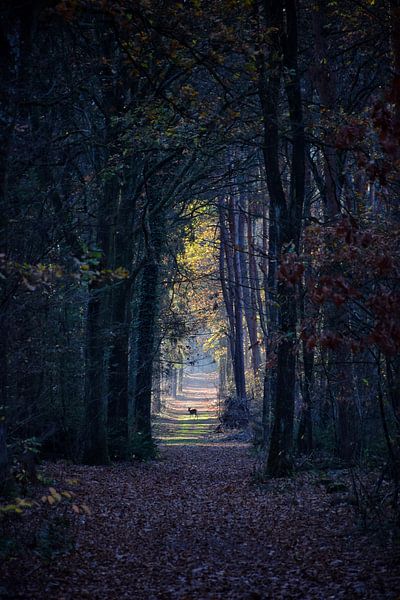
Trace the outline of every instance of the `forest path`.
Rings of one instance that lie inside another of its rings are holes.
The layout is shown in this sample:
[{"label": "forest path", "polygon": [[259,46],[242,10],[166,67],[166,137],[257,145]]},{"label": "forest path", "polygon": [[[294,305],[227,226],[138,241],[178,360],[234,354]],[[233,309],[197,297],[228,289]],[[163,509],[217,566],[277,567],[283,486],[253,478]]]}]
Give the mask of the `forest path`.
[{"label": "forest path", "polygon": [[[162,446],[160,460],[146,463],[122,464],[105,467],[88,467],[59,463],[47,465],[44,472],[57,490],[74,490],[76,504],[87,503],[92,515],[75,514],[67,502],[53,507],[43,505],[39,500],[45,488],[37,489],[40,510],[22,517],[23,551],[18,559],[0,566],[0,597],[6,599],[42,600],[49,597],[64,600],[236,600],[343,599],[398,599],[399,574],[395,555],[356,528],[352,507],[345,503],[336,503],[312,473],[259,485],[252,477],[254,461],[245,445],[231,442],[207,444]],[[64,535],[72,535],[76,547],[64,554],[58,551]],[[42,532],[41,544],[30,545],[37,530]],[[57,522],[57,517],[70,520],[70,528],[60,529],[65,521]]]},{"label": "forest path", "polygon": [[[209,438],[213,433],[218,423],[217,410],[217,372],[208,373],[191,371],[184,374],[182,392],[178,394],[176,398],[168,398],[166,411],[156,419],[154,430],[155,436],[162,445],[189,445],[206,443]],[[188,414],[188,407],[197,409],[198,417]]]}]

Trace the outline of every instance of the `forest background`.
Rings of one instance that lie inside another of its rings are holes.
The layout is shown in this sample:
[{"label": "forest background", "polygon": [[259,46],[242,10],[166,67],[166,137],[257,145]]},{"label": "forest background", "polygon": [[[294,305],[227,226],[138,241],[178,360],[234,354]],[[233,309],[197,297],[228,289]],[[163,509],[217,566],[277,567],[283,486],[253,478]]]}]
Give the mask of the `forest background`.
[{"label": "forest background", "polygon": [[392,482],[396,502],[400,475],[399,163],[400,107],[400,5],[398,0],[281,1],[64,0],[21,1],[0,5],[0,189],[1,193],[0,304],[0,481],[4,490],[15,473],[27,474],[29,458],[40,449],[42,456],[95,464],[156,455],[151,416],[162,411],[162,397],[179,389],[183,365],[192,361],[202,339],[218,369],[223,427],[252,428],[255,443],[261,450],[261,477],[288,475],[300,461],[322,457],[349,465],[359,462],[381,467]]}]

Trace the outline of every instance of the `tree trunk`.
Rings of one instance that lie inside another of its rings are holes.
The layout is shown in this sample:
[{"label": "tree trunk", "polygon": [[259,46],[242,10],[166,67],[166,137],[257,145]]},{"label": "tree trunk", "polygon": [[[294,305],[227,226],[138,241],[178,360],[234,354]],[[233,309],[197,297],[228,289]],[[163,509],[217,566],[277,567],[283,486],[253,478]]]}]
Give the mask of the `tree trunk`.
[{"label": "tree trunk", "polygon": [[181,365],[178,369],[177,374],[177,392],[180,394],[182,394],[183,390],[183,368]]},{"label": "tree trunk", "polygon": [[286,283],[278,282],[278,299],[280,307],[280,333],[282,337],[277,353],[277,360],[274,420],[271,436],[271,441],[267,466],[269,476],[284,476],[291,472],[293,466],[292,457],[294,418],[295,391],[296,343],[295,332],[297,319],[296,314],[296,303],[294,291],[287,288]]},{"label": "tree trunk", "polygon": [[[87,314],[86,339],[85,417],[84,462],[88,464],[107,464],[109,460],[106,423],[107,407],[106,351],[109,344],[106,326],[110,295],[109,291],[103,282],[94,279],[89,286],[89,300]],[[102,257],[100,261],[100,268],[109,268],[112,264],[110,254],[111,226],[112,218],[112,199],[116,197],[118,186],[116,178],[112,178],[105,186],[98,207],[98,216],[96,238],[97,246],[102,250]]]},{"label": "tree trunk", "polygon": [[[267,26],[273,28],[270,38],[269,68],[266,67],[266,59],[262,60],[260,67],[260,96],[264,120],[264,152],[267,183],[271,205],[270,218],[274,222],[276,237],[276,253],[279,261],[283,250],[291,245],[298,250],[302,219],[305,179],[305,144],[301,92],[297,61],[297,16],[295,0],[288,0],[284,3],[275,0],[264,3]],[[292,458],[295,396],[296,340],[296,300],[294,289],[281,280],[277,286],[280,342],[277,351],[276,383],[274,409],[274,422],[272,430],[270,448],[266,468],[268,474],[272,476],[284,476],[292,470]],[[290,118],[292,143],[290,195],[286,198],[281,176],[279,160],[280,136],[278,116],[278,109],[283,67],[288,69],[285,86]]]},{"label": "tree trunk", "polygon": [[[297,440],[297,449],[300,454],[305,454],[311,452],[313,448],[313,425],[312,402],[312,392],[314,373],[314,351],[308,348],[305,338],[302,342],[303,368],[304,375],[302,383],[302,402]],[[309,265],[305,270],[304,279],[304,285],[299,283],[300,309],[300,315],[304,325],[308,317],[315,313],[310,301],[306,299],[306,289],[311,279],[311,269]],[[305,172],[306,182],[305,186],[307,190],[304,205],[304,215],[306,222],[309,222],[311,211],[310,201],[311,195],[310,175],[311,175],[309,164]]]},{"label": "tree trunk", "polygon": [[227,250],[232,252],[232,256],[234,280],[232,283],[233,287],[234,303],[235,335],[233,364],[234,368],[236,390],[238,406],[237,424],[241,426],[246,424],[248,419],[247,410],[247,400],[245,374],[244,353],[243,314],[243,300],[242,283],[239,252],[237,250],[240,246],[238,231],[239,229],[239,221],[238,208],[233,198],[230,198],[229,213],[230,244]]},{"label": "tree trunk", "polygon": [[300,454],[305,454],[311,452],[313,448],[313,432],[312,409],[312,394],[311,396],[314,362],[314,352],[308,350],[305,340],[303,340],[302,348],[303,352],[304,375],[303,386],[303,402],[302,406],[297,441],[297,446]]},{"label": "tree trunk", "polygon": [[[219,204],[220,247],[219,248],[219,273],[223,297],[229,325],[227,334],[232,361],[235,353],[234,346],[235,319],[234,314],[234,299],[232,289],[232,284],[234,277],[232,260],[231,259],[231,254],[228,247],[229,243],[229,235],[225,221],[225,207],[222,199],[220,199]],[[225,261],[226,263],[226,273],[225,270]]]},{"label": "tree trunk", "polygon": [[138,316],[137,360],[136,364],[133,430],[134,440],[134,453],[139,458],[145,458],[154,456],[154,445],[152,437],[151,416],[151,404],[153,380],[153,367],[155,352],[155,330],[159,299],[158,294],[159,267],[155,259],[151,256],[143,268]]},{"label": "tree trunk", "polygon": [[157,414],[161,413],[162,407],[161,399],[162,385],[161,357],[160,346],[158,346],[155,356],[153,366],[153,378],[152,401],[152,413]]},{"label": "tree trunk", "polygon": [[[314,49],[315,54],[314,75],[314,83],[321,102],[325,109],[334,110],[336,102],[336,89],[335,70],[329,68],[327,63],[328,59],[328,49],[325,38],[324,31],[324,27],[326,23],[326,3],[323,1],[317,2],[312,13],[312,22],[315,42]],[[328,215],[333,216],[337,215],[340,211],[341,178],[340,175],[340,159],[337,151],[333,146],[330,137],[332,133],[328,131],[326,144],[323,150],[324,189],[320,191],[324,200]]]},{"label": "tree trunk", "polygon": [[100,465],[109,463],[106,426],[106,413],[105,380],[104,376],[105,368],[104,343],[104,320],[103,316],[104,306],[103,288],[92,283],[87,314],[86,337],[86,367],[85,390],[85,432],[83,460],[86,464]]},{"label": "tree trunk", "polygon": [[111,238],[110,265],[113,269],[123,268],[130,272],[129,278],[120,282],[111,289],[110,326],[112,337],[112,346],[109,360],[108,391],[108,424],[110,444],[110,449],[115,457],[123,458],[127,456],[129,441],[130,388],[129,383],[129,362],[130,332],[132,317],[132,290],[138,270],[133,268],[133,258],[135,243],[132,232],[136,208],[136,199],[134,187],[136,180],[135,166],[132,164],[125,175],[123,185],[115,186],[118,200],[114,218],[115,224]]},{"label": "tree trunk", "polygon": [[[221,286],[229,323],[228,337],[233,370],[236,395],[235,401],[229,403],[226,421],[236,426],[245,426],[248,421],[248,412],[245,377],[243,330],[243,303],[241,289],[240,260],[236,249],[238,245],[237,234],[237,217],[232,199],[229,199],[229,206],[225,208],[223,201],[219,202],[220,248],[219,262]],[[227,211],[229,228],[225,224],[225,212]],[[227,271],[225,276],[225,262]]]},{"label": "tree trunk", "polygon": [[109,360],[108,401],[108,432],[110,444],[110,451],[115,458],[125,458],[128,452],[129,436],[128,416],[129,412],[129,348],[131,313],[131,281],[124,281],[118,284],[118,288],[113,291],[113,321],[112,325],[113,343]]},{"label": "tree trunk", "polygon": [[248,236],[252,226],[251,218],[249,212],[245,215],[245,210],[244,201],[242,201],[239,207],[238,226],[238,249],[240,260],[241,285],[243,292],[243,305],[251,352],[251,363],[255,378],[257,378],[261,360],[260,350],[258,342],[257,327],[257,304],[255,296],[254,283],[250,281],[250,249],[245,243],[245,231],[246,219],[248,223],[247,232]]}]

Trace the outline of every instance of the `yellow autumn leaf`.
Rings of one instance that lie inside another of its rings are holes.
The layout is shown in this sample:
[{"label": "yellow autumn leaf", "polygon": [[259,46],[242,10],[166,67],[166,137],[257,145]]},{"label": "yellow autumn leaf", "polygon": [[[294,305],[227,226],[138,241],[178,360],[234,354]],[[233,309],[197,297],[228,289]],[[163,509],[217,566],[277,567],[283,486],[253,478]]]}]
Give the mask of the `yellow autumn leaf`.
[{"label": "yellow autumn leaf", "polygon": [[61,496],[54,487],[50,487],[49,490],[51,495],[54,499],[54,500],[58,502],[61,500]]},{"label": "yellow autumn leaf", "polygon": [[29,508],[32,507],[32,502],[26,499],[16,498],[16,502],[19,507]]}]

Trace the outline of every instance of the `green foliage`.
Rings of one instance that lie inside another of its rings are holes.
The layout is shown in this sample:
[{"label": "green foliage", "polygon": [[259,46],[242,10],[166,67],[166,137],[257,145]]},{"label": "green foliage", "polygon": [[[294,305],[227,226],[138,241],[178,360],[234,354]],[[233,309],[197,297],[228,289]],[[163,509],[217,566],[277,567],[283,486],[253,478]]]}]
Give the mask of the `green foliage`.
[{"label": "green foliage", "polygon": [[0,520],[5,518],[15,516],[22,515],[25,509],[32,507],[32,502],[25,499],[16,498],[14,503],[4,504],[0,505]]}]

